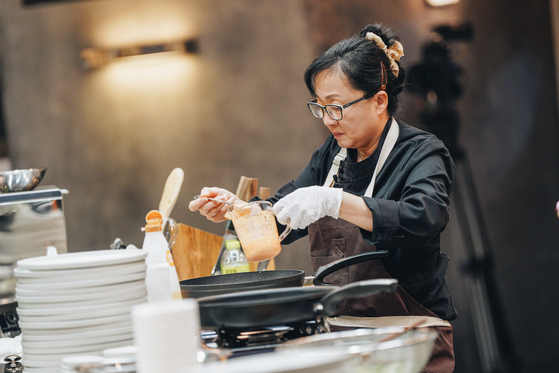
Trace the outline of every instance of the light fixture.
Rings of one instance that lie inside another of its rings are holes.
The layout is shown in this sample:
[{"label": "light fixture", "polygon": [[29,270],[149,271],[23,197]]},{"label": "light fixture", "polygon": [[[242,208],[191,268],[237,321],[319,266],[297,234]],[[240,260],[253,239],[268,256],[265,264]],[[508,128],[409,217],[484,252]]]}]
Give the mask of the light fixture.
[{"label": "light fixture", "polygon": [[101,67],[114,60],[128,57],[154,54],[171,52],[198,53],[198,43],[197,39],[190,39],[181,41],[146,45],[142,45],[120,48],[113,48],[107,49],[91,47],[82,50],[80,54],[83,68],[88,69],[96,69]]},{"label": "light fixture", "polygon": [[443,6],[456,4],[461,0],[426,0],[427,5],[434,7],[438,7]]}]

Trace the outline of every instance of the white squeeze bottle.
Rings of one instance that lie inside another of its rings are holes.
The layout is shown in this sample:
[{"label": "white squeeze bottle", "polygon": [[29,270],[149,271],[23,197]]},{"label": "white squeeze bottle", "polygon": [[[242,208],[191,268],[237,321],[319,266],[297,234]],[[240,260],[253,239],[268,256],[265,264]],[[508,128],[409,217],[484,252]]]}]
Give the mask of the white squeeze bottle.
[{"label": "white squeeze bottle", "polygon": [[148,252],[146,259],[147,268],[146,283],[148,294],[148,302],[154,302],[162,300],[182,299],[179,282],[172,255],[169,249],[169,245],[162,232],[162,224],[163,220],[161,214],[156,210],[152,210],[146,215],[145,237],[142,248]]}]

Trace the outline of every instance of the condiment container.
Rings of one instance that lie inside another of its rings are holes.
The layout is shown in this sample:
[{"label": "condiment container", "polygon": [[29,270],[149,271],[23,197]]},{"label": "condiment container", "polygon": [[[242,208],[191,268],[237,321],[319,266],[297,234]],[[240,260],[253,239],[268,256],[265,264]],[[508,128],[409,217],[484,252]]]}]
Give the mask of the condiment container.
[{"label": "condiment container", "polygon": [[148,302],[151,302],[174,299],[182,299],[178,277],[174,263],[173,258],[169,249],[169,245],[163,234],[162,226],[163,220],[161,215],[157,210],[152,210],[146,215],[145,237],[142,249],[148,252],[146,259],[147,267],[146,284],[148,292]]}]

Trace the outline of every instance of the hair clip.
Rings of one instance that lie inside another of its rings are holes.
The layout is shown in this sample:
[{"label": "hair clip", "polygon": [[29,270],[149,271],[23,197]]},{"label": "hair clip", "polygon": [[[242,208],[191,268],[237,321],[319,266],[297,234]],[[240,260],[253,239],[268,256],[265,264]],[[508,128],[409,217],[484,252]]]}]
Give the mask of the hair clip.
[{"label": "hair clip", "polygon": [[[381,90],[386,90],[387,85],[388,81],[387,73],[385,67],[384,63],[382,61],[380,62],[381,66],[381,87],[380,85]],[[385,80],[386,78],[386,82],[385,84]]]}]

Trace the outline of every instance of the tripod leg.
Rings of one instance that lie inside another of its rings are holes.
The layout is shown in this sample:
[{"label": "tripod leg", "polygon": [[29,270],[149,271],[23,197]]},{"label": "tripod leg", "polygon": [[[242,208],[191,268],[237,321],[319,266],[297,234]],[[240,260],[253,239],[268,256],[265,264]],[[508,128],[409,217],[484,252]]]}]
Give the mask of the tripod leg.
[{"label": "tripod leg", "polygon": [[505,324],[493,275],[493,262],[484,225],[467,159],[463,155],[456,158],[456,181],[453,191],[453,202],[457,213],[459,225],[463,242],[463,255],[467,263],[464,269],[468,287],[468,294],[474,320],[474,327],[483,373],[512,372],[518,372],[519,368]]}]

